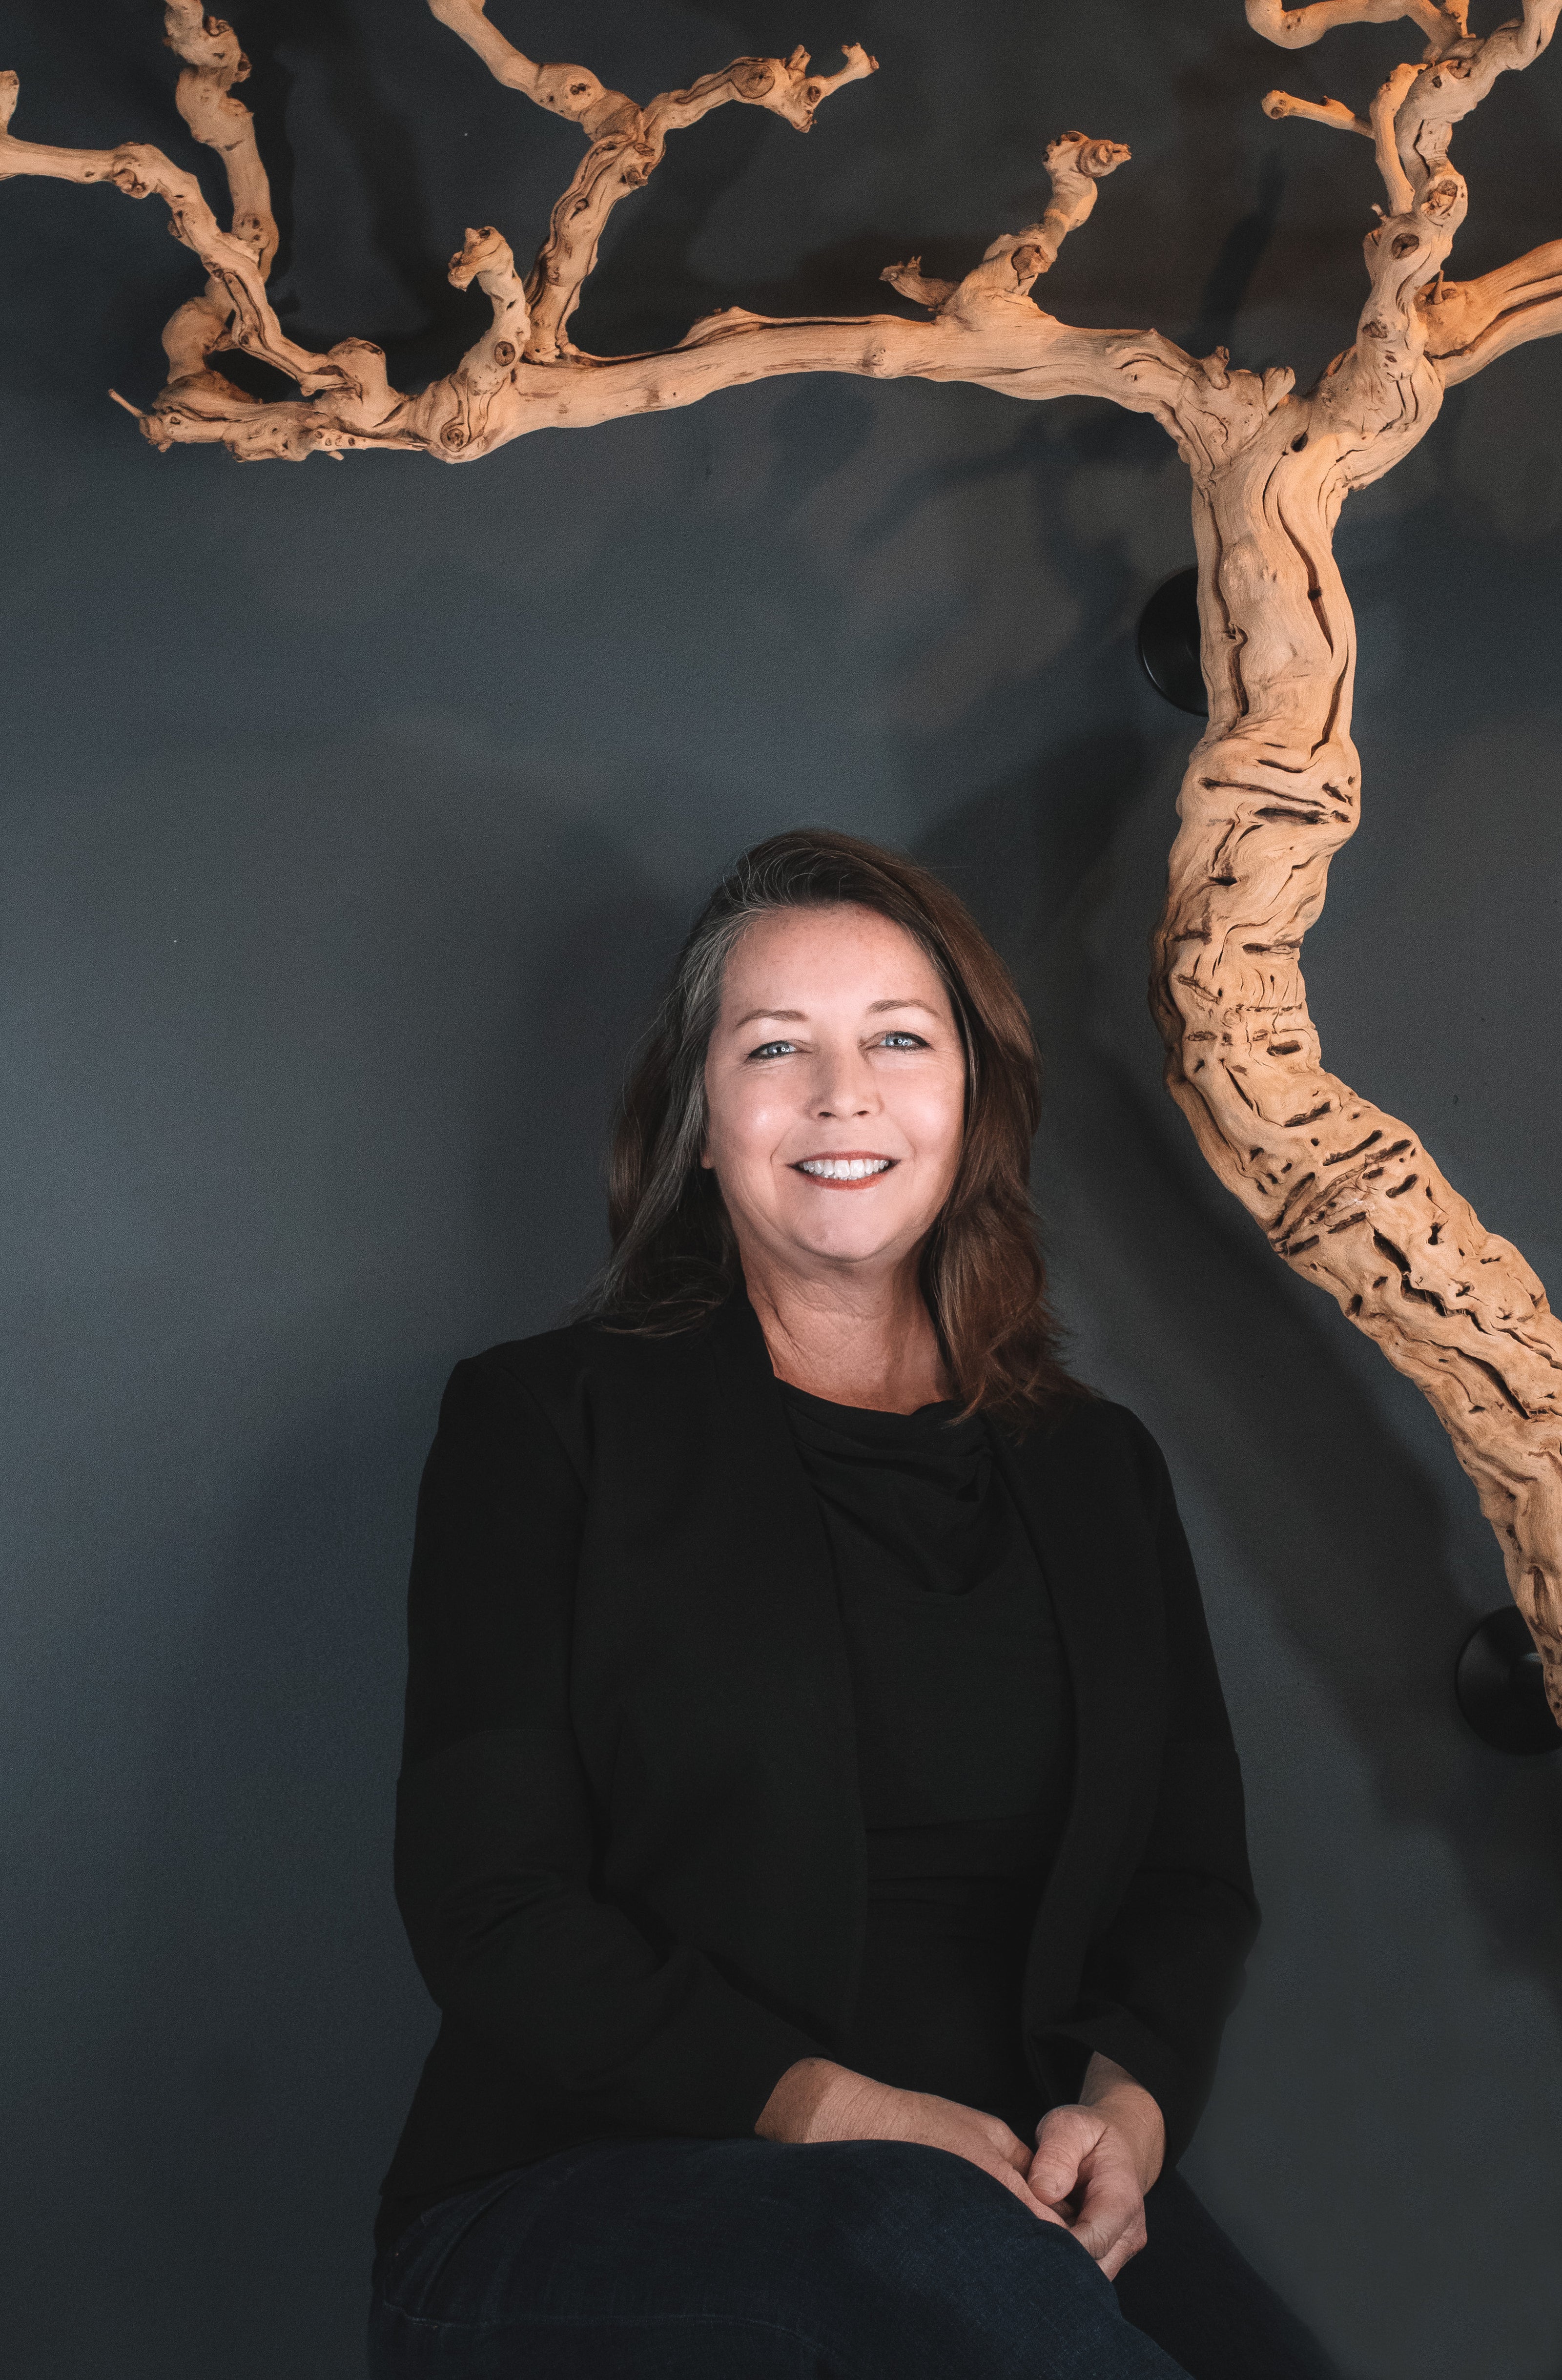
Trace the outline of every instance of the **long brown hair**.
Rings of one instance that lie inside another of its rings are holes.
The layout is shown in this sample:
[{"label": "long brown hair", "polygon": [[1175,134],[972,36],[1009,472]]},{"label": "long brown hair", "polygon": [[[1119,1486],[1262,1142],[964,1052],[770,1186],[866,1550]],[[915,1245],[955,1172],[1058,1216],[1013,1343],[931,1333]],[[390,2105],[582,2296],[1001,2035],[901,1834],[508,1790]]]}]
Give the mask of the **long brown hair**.
[{"label": "long brown hair", "polygon": [[612,1251],[584,1311],[613,1328],[663,1335],[694,1326],[729,1295],[741,1277],[736,1243],[714,1174],[698,1163],[708,1127],[704,1069],[730,952],[757,917],[791,907],[862,906],[900,924],[926,953],[946,987],[966,1050],[965,1134],[956,1180],[921,1254],[921,1285],[959,1395],[968,1410],[987,1409],[1023,1422],[1079,1390],[1060,1365],[1028,1185],[1029,1154],[1039,1114],[1039,1063],[1028,1015],[1006,968],[961,901],[929,871],[904,856],[832,830],[802,828],[771,837],[744,855],[711,894],[686,938],[660,1007],[626,1081],[611,1149],[609,1215]]}]

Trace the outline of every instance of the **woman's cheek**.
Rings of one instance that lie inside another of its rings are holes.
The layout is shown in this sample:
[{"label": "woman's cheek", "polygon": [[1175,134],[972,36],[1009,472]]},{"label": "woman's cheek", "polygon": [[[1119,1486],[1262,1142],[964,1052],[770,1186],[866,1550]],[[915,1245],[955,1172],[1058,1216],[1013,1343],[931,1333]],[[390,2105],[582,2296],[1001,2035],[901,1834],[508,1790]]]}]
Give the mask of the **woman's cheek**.
[{"label": "woman's cheek", "polygon": [[944,1171],[953,1171],[963,1132],[963,1085],[958,1097],[951,1095],[951,1087],[941,1082],[928,1086],[902,1110],[902,1125],[912,1147],[922,1159]]},{"label": "woman's cheek", "polygon": [[751,1161],[768,1164],[793,1119],[792,1110],[776,1098],[773,1088],[762,1083],[756,1085],[745,1105],[743,1119],[743,1132],[745,1154]]},{"label": "woman's cheek", "polygon": [[757,1192],[761,1198],[771,1171],[773,1153],[788,1120],[762,1084],[745,1084],[735,1091],[712,1135],[712,1148],[718,1170],[726,1173],[732,1191],[746,1204]]}]

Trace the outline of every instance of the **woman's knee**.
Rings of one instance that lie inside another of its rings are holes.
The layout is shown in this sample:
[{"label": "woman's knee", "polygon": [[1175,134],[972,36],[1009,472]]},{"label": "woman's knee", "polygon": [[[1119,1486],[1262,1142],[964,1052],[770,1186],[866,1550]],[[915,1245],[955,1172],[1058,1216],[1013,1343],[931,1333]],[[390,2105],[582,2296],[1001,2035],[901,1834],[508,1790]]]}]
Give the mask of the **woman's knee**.
[{"label": "woman's knee", "polygon": [[839,2204],[842,2216],[848,2223],[866,2217],[901,2221],[919,2228],[979,2222],[986,2216],[1001,2221],[1038,2221],[1007,2184],[969,2159],[945,2149],[918,2143],[886,2140],[862,2140],[810,2144],[801,2154],[817,2161],[816,2185]]},{"label": "woman's knee", "polygon": [[1052,2297],[1080,2292],[1110,2300],[1109,2288],[1088,2255],[1065,2229],[1038,2214],[996,2176],[949,2151],[909,2142],[817,2143],[803,2153],[818,2159],[816,2206],[829,2238],[829,2260],[844,2288],[871,2289],[879,2284],[901,2303],[986,2306],[998,2276],[1018,2277]]}]

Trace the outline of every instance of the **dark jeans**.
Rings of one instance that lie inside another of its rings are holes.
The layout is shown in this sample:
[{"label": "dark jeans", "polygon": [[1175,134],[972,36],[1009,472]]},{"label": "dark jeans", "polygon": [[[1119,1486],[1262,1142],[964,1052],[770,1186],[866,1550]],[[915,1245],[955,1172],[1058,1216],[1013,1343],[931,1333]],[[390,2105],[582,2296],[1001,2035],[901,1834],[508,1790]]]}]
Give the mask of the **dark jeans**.
[{"label": "dark jeans", "polygon": [[371,2380],[1330,2380],[1327,2362],[1173,2173],[1146,2200],[1150,2242],[1113,2287],[1069,2234],[1038,2219],[998,2180],[949,2151],[878,2140],[814,2144],[684,2139],[586,2144],[495,2180],[425,2213],[376,2265],[369,2333]]}]

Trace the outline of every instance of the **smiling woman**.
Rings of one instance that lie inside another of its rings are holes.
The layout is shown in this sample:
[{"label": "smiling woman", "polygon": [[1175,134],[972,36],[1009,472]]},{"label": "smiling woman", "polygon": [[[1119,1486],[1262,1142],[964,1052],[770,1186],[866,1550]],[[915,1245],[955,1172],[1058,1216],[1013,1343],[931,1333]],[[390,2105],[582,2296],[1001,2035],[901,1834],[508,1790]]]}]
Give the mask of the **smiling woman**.
[{"label": "smiling woman", "polygon": [[418,1500],[397,1847],[397,1896],[442,2022],[383,2190],[369,2334],[375,2380],[594,2380],[599,2375],[961,2380],[1319,2380],[1329,2367],[1178,2177],[1255,1925],[1234,1748],[1165,1463],[1140,1423],[1070,1380],[1058,1360],[1026,1184],[1039,1093],[1030,1024],[1001,963],[949,890],[907,859],[833,832],[796,831],[746,855],[696,919],[625,1094],[612,1160],[612,1257],[580,1321],[456,1366]]},{"label": "smiling woman", "polygon": [[[613,1150],[610,1215],[615,1248],[594,1299],[597,1314],[648,1330],[681,1330],[720,1305],[741,1277],[799,1366],[806,1360],[785,1318],[801,1299],[829,1339],[829,1372],[839,1389],[849,1366],[860,1390],[847,1401],[908,1411],[934,1393],[1023,1417],[1078,1392],[1059,1362],[1028,1190],[1030,1149],[1039,1117],[1037,1064],[1030,1021],[1006,970],[963,905],[931,872],[847,835],[801,830],[759,845],[717,888],[692,929],[627,1092]],[[895,1309],[891,1326],[863,1334],[861,1311],[889,1293]],[[878,1189],[840,1196],[841,1165],[856,1162]],[[898,1377],[871,1378],[861,1368],[888,1357]]]}]

